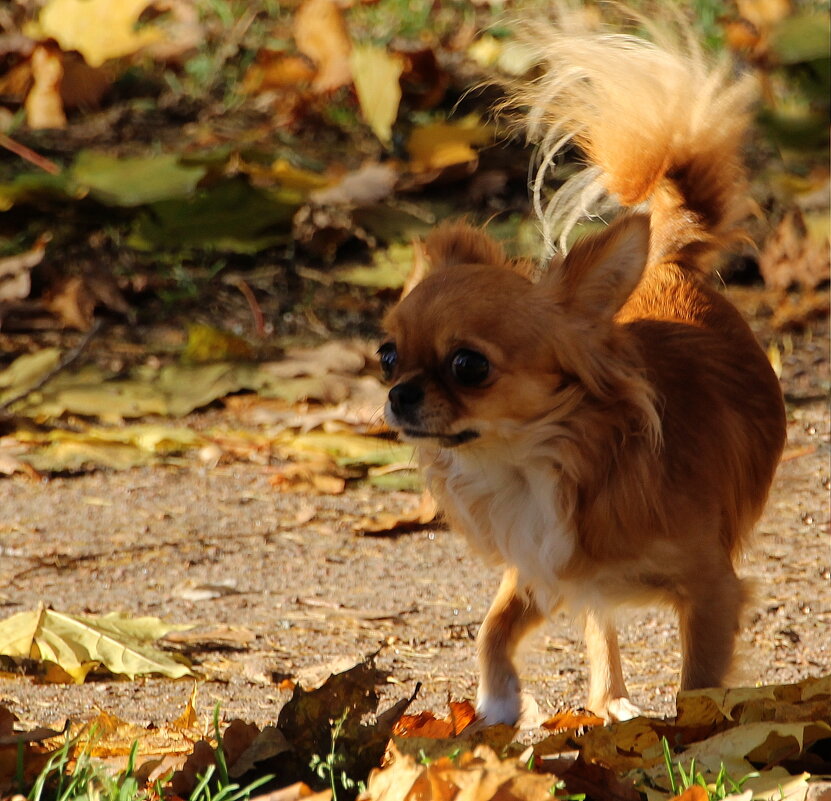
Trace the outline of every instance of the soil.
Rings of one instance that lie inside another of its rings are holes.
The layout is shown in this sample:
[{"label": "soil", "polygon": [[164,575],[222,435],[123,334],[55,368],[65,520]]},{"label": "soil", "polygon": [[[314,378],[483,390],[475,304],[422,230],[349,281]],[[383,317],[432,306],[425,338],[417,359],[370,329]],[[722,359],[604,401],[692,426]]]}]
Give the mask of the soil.
[{"label": "soil", "polygon": [[[409,696],[418,681],[423,686],[413,708],[445,713],[448,699],[471,698],[475,695],[475,634],[498,582],[498,571],[476,560],[459,536],[440,527],[384,539],[353,534],[351,522],[359,514],[414,505],[416,495],[358,487],[338,496],[275,493],[264,466],[237,464],[214,468],[193,464],[57,477],[41,484],[21,476],[2,479],[3,515],[0,525],[0,614],[6,616],[44,604],[72,613],[120,611],[198,625],[195,635],[177,646],[187,652],[201,675],[196,706],[205,720],[218,701],[224,716],[263,724],[273,722],[290,693],[279,684],[287,676],[310,686],[378,651],[378,664],[390,671],[386,702]],[[739,570],[758,582],[758,592],[740,636],[742,684],[784,683],[831,672],[831,544],[829,534],[828,320],[822,318],[783,338],[783,386],[788,403],[789,442],[754,544]],[[83,685],[44,684],[20,666],[0,676],[0,700],[28,725],[87,719],[101,709],[140,724],[171,722],[182,712],[194,681],[148,678],[131,681],[96,675]],[[621,640],[629,686],[635,701],[650,714],[672,715],[679,667],[676,625],[668,611],[643,609],[621,623]],[[523,655],[522,681],[545,715],[585,701],[587,670],[579,631],[559,615],[528,640]],[[768,316],[754,315],[753,323],[764,345],[772,339]],[[761,289],[730,290],[749,309]],[[216,410],[191,418],[198,425]]]}]

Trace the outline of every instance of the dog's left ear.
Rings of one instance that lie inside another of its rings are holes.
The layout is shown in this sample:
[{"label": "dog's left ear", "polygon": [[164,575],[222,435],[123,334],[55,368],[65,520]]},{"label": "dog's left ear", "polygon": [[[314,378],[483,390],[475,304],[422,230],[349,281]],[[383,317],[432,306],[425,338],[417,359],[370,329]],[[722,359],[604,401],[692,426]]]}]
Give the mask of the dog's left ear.
[{"label": "dog's left ear", "polygon": [[643,214],[631,214],[618,219],[603,232],[580,239],[571,249],[562,264],[554,267],[542,278],[540,284],[548,289],[557,301],[592,318],[611,319],[625,302],[638,283],[648,258],[650,230],[649,217]]},{"label": "dog's left ear", "polygon": [[425,242],[425,248],[432,270],[449,268],[461,264],[472,264],[499,267],[507,267],[510,263],[501,245],[482,230],[461,222],[443,223],[429,234]]}]

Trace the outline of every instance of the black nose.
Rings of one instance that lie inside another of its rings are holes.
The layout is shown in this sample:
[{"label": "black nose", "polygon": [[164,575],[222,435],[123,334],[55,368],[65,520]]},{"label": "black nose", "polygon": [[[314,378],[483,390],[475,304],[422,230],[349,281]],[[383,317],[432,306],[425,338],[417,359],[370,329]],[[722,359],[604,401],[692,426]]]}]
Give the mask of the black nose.
[{"label": "black nose", "polygon": [[424,398],[424,392],[420,386],[411,382],[406,382],[398,385],[391,388],[388,395],[391,407],[395,414],[401,414],[414,409]]}]

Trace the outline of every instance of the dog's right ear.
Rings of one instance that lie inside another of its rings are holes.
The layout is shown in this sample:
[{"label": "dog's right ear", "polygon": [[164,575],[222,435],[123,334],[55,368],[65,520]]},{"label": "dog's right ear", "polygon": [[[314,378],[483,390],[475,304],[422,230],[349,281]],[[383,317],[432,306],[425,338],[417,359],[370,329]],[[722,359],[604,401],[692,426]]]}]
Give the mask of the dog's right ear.
[{"label": "dog's right ear", "polygon": [[432,270],[446,269],[461,264],[486,265],[496,267],[510,267],[510,262],[500,244],[481,230],[465,223],[455,222],[442,224],[432,231],[425,241],[425,249]]}]

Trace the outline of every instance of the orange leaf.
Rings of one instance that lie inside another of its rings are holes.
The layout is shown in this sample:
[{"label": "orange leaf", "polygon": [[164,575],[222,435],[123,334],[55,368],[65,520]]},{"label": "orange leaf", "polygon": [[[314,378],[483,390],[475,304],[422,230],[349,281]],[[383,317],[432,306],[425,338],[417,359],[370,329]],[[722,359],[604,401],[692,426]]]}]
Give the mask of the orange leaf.
[{"label": "orange leaf", "polygon": [[451,702],[450,701],[450,714],[444,719],[438,719],[428,710],[415,715],[403,715],[395,725],[393,729],[393,735],[401,737],[421,737],[433,739],[445,739],[459,735],[475,718],[476,714],[475,709],[469,701]]},{"label": "orange leaf", "polygon": [[543,728],[552,731],[572,730],[577,729],[601,725],[604,723],[603,719],[587,711],[577,711],[570,710],[556,714],[541,724]]},{"label": "orange leaf", "polygon": [[29,127],[35,129],[64,129],[67,124],[62,102],[60,88],[63,76],[62,56],[57,50],[44,46],[39,46],[34,49],[31,58],[33,85],[27,96],[24,104]]},{"label": "orange leaf", "polygon": [[339,6],[332,0],[305,0],[296,13],[294,23],[294,37],[298,50],[312,60],[318,68],[312,86],[314,90],[323,93],[351,83],[352,77],[349,60],[351,49],[351,45],[343,18]]}]

